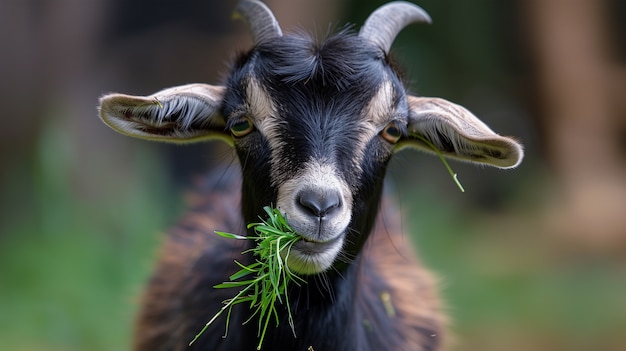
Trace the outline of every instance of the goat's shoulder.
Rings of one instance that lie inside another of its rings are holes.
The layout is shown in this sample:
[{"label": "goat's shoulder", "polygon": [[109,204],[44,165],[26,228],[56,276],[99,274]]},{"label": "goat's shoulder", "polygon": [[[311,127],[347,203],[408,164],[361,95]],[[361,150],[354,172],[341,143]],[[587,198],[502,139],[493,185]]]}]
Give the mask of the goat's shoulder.
[{"label": "goat's shoulder", "polygon": [[414,251],[410,236],[403,232],[402,217],[401,213],[391,197],[385,196],[382,201],[381,211],[368,243],[363,252],[364,260],[362,279],[365,279],[364,290],[369,296],[363,296],[363,300],[379,305],[369,309],[375,314],[383,314],[390,319],[391,327],[372,325],[372,331],[378,328],[395,333],[401,343],[396,350],[441,350],[446,322],[438,294],[438,283],[434,276],[421,264]]},{"label": "goat's shoulder", "polygon": [[240,212],[240,175],[227,172],[215,172],[212,176],[198,180],[193,192],[189,193],[186,200],[190,209],[182,218],[166,235],[157,258],[157,263],[144,294],[142,308],[137,319],[135,350],[183,350],[198,330],[219,308],[223,300],[229,298],[222,291],[211,289],[215,285],[223,282],[236,267],[233,262],[244,247],[242,242],[217,236],[213,231],[218,230],[235,233],[242,233],[243,223]]}]

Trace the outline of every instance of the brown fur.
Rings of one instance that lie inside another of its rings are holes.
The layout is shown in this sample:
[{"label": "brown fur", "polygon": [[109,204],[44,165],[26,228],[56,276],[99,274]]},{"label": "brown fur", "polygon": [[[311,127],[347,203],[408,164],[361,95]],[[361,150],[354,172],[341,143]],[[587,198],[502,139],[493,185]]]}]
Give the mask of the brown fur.
[{"label": "brown fur", "polygon": [[[212,187],[191,195],[188,199],[192,209],[169,233],[161,249],[155,271],[144,294],[141,308],[136,327],[134,349],[143,351],[174,350],[186,350],[193,336],[189,331],[198,332],[216,311],[198,311],[186,309],[189,296],[202,300],[211,294],[220,301],[232,296],[232,291],[210,288],[215,284],[219,283],[237,268],[232,261],[241,257],[242,243],[235,240],[218,237],[212,232],[219,230],[243,233],[242,219],[239,214],[240,191],[237,179],[231,179],[222,187]],[[445,320],[441,309],[434,277],[417,262],[408,237],[401,232],[401,220],[398,210],[389,198],[384,198],[377,223],[362,253],[359,281],[362,288],[357,289],[356,304],[363,309],[363,325],[369,332],[367,336],[376,339],[382,333],[391,329],[402,344],[395,350],[431,351],[442,350]],[[202,269],[214,272],[215,280],[203,283],[193,268],[206,257],[210,257],[210,264]],[[380,320],[380,313],[388,314],[390,325],[376,325],[374,320]],[[231,320],[231,329],[236,328],[236,322]],[[231,330],[231,338],[237,338]]]},{"label": "brown fur", "polygon": [[[377,297],[380,302],[388,306],[384,307],[398,318],[399,333],[403,335],[404,345],[400,350],[443,350],[444,344],[446,319],[442,310],[442,305],[438,295],[437,281],[433,275],[421,265],[414,252],[409,236],[402,232],[402,219],[398,208],[390,197],[384,197],[382,203],[382,210],[363,254],[371,256],[366,260],[381,277],[388,286],[390,290],[381,292]],[[426,340],[422,330],[433,330],[426,337],[431,340]],[[437,345],[436,348],[425,348],[433,344]],[[388,301],[382,294],[389,293]]]}]

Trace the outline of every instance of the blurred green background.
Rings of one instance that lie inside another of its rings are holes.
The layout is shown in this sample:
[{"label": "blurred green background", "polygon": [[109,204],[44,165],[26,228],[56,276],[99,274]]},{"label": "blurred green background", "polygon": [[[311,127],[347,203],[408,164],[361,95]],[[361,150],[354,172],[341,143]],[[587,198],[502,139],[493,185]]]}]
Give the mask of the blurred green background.
[{"label": "blurred green background", "polygon": [[[473,351],[551,351],[626,350],[626,59],[626,2],[619,0],[508,0],[423,0],[418,3],[430,13],[434,24],[410,26],[399,35],[393,50],[412,90],[421,95],[443,97],[466,106],[499,133],[518,136],[526,146],[527,158],[516,171],[500,171],[452,163],[467,191],[460,193],[437,158],[404,150],[392,163],[389,174],[404,211],[404,220],[425,263],[440,275],[455,338],[452,350]],[[163,234],[184,209],[184,192],[202,171],[232,163],[232,154],[219,143],[173,146],[131,140],[112,132],[98,120],[95,109],[99,95],[112,91],[146,95],[164,87],[191,82],[220,82],[235,51],[248,49],[250,40],[243,24],[230,20],[235,1],[42,1],[0,1],[0,91],[5,127],[0,129],[0,349],[17,351],[56,350],[128,350],[137,301]],[[358,25],[383,1],[268,0],[285,31],[303,28],[321,37],[348,22]]]}]

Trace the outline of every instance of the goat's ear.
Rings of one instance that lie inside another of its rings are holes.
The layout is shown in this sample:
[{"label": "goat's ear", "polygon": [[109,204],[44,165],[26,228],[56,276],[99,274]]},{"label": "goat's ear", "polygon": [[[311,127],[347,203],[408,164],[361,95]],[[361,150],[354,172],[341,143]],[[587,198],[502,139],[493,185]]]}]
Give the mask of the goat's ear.
[{"label": "goat's ear", "polygon": [[225,130],[225,122],[220,113],[220,107],[225,88],[220,86],[214,86],[203,84],[191,84],[165,89],[149,96],[133,96],[121,94],[111,94],[103,96],[100,100],[99,113],[103,122],[121,134],[143,139],[182,143],[214,138],[222,139],[232,144],[232,138]]},{"label": "goat's ear", "polygon": [[494,166],[500,168],[512,168],[518,166],[523,157],[523,148],[518,142],[511,138],[501,136],[495,133],[468,110],[458,105],[442,99],[408,96],[410,111],[408,127],[409,137],[408,145],[429,152],[434,152],[433,146],[442,154],[447,157]]}]

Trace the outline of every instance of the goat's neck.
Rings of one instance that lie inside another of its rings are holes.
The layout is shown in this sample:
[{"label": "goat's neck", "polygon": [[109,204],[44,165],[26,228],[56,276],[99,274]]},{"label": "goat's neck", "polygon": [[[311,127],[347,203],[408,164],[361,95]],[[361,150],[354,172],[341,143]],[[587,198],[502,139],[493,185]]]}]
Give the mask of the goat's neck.
[{"label": "goat's neck", "polygon": [[[287,306],[279,306],[278,311],[279,326],[269,324],[263,349],[279,351],[299,349],[306,350],[308,346],[317,345],[322,349],[335,350],[371,350],[370,345],[365,340],[371,338],[364,334],[363,324],[365,319],[363,308],[359,307],[360,295],[365,294],[364,289],[371,289],[359,285],[364,269],[369,271],[361,254],[361,250],[375,224],[382,192],[382,184],[367,192],[361,192],[355,198],[355,212],[347,234],[343,257],[349,262],[338,261],[327,271],[321,274],[303,277],[306,282],[299,285],[292,284],[288,291],[290,309],[294,320],[295,340],[289,322]],[[262,192],[255,192],[254,187],[244,181],[242,197],[242,207],[245,223],[257,222],[262,214],[262,207],[268,205],[270,200],[257,197],[266,195]],[[248,242],[250,249],[254,242]],[[373,271],[364,274],[375,274]]]},{"label": "goat's neck", "polygon": [[[362,349],[357,345],[353,345],[355,338],[346,335],[357,335],[360,330],[358,323],[362,323],[361,311],[356,307],[357,301],[359,273],[359,265],[355,262],[340,274],[336,272],[331,272],[321,275],[305,277],[307,282],[299,286],[294,285],[289,288],[289,297],[292,314],[294,319],[295,339],[288,323],[286,308],[281,308],[279,315],[281,323],[276,329],[276,333],[269,333],[270,337],[267,341],[267,350],[282,350],[286,344],[290,345],[290,350],[297,349],[306,350],[308,346],[317,345],[324,349],[343,350]],[[292,339],[295,345],[288,341]]]}]

